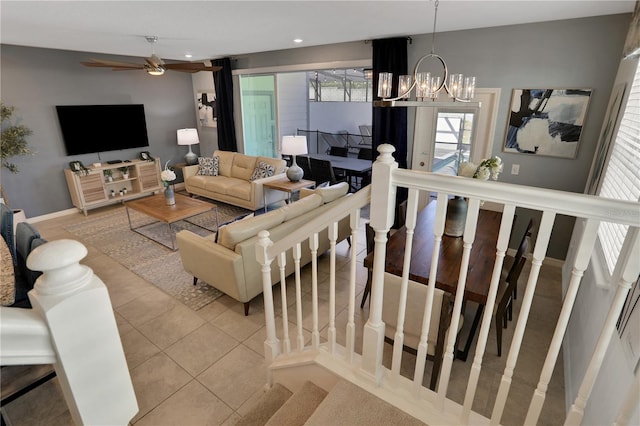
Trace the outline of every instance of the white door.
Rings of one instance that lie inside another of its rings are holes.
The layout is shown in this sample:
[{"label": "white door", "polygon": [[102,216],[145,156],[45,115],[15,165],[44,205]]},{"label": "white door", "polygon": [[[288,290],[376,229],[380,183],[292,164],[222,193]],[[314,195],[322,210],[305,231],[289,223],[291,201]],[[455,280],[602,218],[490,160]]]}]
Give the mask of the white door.
[{"label": "white door", "polygon": [[[443,108],[437,106],[429,107],[416,107],[416,114],[411,169],[430,172],[436,172],[456,175],[458,162],[465,161],[471,161],[477,164],[484,158],[488,158],[491,154],[495,131],[496,119],[500,92],[500,88],[478,88],[475,93],[474,102],[480,102],[480,107],[467,105],[461,102],[459,106]],[[428,200],[420,201],[420,206],[424,206]]]}]

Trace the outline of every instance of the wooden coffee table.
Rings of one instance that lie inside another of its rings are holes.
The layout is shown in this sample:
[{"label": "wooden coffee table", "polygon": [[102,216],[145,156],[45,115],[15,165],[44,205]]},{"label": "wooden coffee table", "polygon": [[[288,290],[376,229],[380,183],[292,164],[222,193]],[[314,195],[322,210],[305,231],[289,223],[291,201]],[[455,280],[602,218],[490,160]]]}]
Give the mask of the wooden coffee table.
[{"label": "wooden coffee table", "polygon": [[[217,206],[209,203],[180,194],[175,194],[175,204],[170,206],[165,204],[164,194],[159,194],[134,200],[125,203],[130,229],[152,240],[168,247],[175,251],[176,249],[175,233],[171,225],[182,220],[186,221],[195,226],[212,231],[213,230],[187,220],[188,218],[213,210],[215,211],[215,220],[216,230],[219,223]],[[172,244],[170,246],[152,238],[138,231],[142,226],[136,228],[132,225],[129,209],[137,211],[167,224]]]}]

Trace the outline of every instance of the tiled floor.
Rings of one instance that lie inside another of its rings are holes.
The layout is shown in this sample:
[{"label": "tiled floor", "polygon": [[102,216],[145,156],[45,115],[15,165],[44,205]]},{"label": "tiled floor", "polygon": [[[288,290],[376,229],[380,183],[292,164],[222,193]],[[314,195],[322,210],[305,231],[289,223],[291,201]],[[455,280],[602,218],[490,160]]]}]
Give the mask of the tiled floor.
[{"label": "tiled floor", "polygon": [[[250,316],[244,317],[242,304],[225,295],[197,312],[192,311],[94,248],[89,246],[89,256],[82,262],[92,268],[108,287],[140,409],[132,423],[136,425],[207,425],[232,424],[249,409],[262,394],[266,378],[266,370],[262,351],[266,333],[262,298],[252,301]],[[532,330],[525,335],[522,353],[517,365],[513,382],[514,398],[509,399],[503,420],[506,424],[521,424],[543,361],[538,354],[540,349],[549,339],[560,307],[559,268],[544,268],[530,319]],[[64,425],[73,424],[54,379],[5,407],[7,416],[14,425]],[[478,393],[473,408],[490,415],[514,326],[511,322],[505,333],[505,348],[501,359],[495,355],[495,329],[491,329]],[[555,424],[564,418],[564,392],[560,360],[550,390],[541,424]],[[84,218],[80,213],[35,224],[47,240],[74,237],[62,228]],[[473,357],[471,353],[467,362],[455,361],[448,395],[461,402]],[[319,277],[321,336],[326,336],[328,296],[326,274]],[[344,241],[338,247],[338,277],[349,274],[349,247]],[[337,306],[338,340],[344,341],[344,326],[347,316],[344,301]],[[358,282],[356,301],[360,300],[366,277],[365,268],[357,267]],[[410,375],[416,358],[407,354],[403,359],[402,375]],[[305,340],[310,341],[311,319],[308,313],[303,319]],[[368,311],[356,309],[356,328],[366,322]],[[361,263],[365,253],[364,238],[360,238],[358,245],[358,259]],[[275,291],[276,315],[280,313],[279,291]],[[303,306],[310,306],[311,298],[307,291],[303,296]],[[385,362],[390,361],[391,345],[385,345]],[[295,326],[290,324],[291,345],[295,345]],[[338,300],[344,300],[345,289],[337,288]],[[426,384],[432,363],[427,363]],[[516,316],[521,302],[520,297],[516,303]],[[361,349],[361,330],[357,347]],[[319,264],[328,263],[325,255]]]}]

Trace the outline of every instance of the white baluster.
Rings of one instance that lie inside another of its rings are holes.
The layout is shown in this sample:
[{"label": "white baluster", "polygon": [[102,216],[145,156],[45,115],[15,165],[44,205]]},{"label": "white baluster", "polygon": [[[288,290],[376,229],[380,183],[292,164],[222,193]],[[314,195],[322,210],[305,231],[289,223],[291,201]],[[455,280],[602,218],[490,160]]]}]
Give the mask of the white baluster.
[{"label": "white baluster", "polygon": [[280,352],[280,343],[276,336],[275,320],[273,302],[271,271],[271,263],[274,259],[267,256],[267,249],[274,244],[270,239],[268,231],[264,230],[258,233],[258,240],[256,244],[256,256],[258,263],[262,265],[261,269],[263,281],[263,292],[266,327],[267,336],[264,344],[266,363],[272,362]]},{"label": "white baluster", "polygon": [[280,271],[281,295],[282,314],[283,328],[283,352],[289,354],[291,350],[289,334],[288,319],[288,309],[287,305],[286,284],[286,252],[283,252],[278,255],[278,263]]},{"label": "white baluster", "polygon": [[317,286],[318,284],[317,255],[319,242],[318,241],[318,234],[316,232],[310,236],[309,241],[311,256],[312,286],[312,345],[314,349],[318,349],[320,344],[318,310],[318,290]]},{"label": "white baluster", "polygon": [[529,314],[535,291],[540,268],[545,257],[555,217],[555,212],[549,211],[545,211],[543,214],[534,250],[533,250],[531,271],[528,279],[517,323],[514,329],[514,334],[501,381],[491,417],[491,424],[495,425],[499,424],[503,413],[517,359],[524,334]]},{"label": "white baluster", "polygon": [[562,342],[570,317],[584,272],[588,266],[597,236],[598,229],[600,222],[595,220],[587,220],[585,226],[575,259],[574,266],[571,275],[571,279],[566,293],[564,297],[564,301],[543,367],[538,385],[535,391],[525,420],[525,424],[533,424],[537,423],[543,406],[548,385],[555,367],[558,355],[561,348]]},{"label": "white baluster", "polygon": [[614,278],[619,273],[619,284],[603,327],[576,398],[566,418],[565,425],[580,424],[584,413],[584,408],[589,397],[608,348],[610,340],[615,330],[616,323],[632,284],[637,280],[640,273],[640,237],[640,228],[630,227],[627,232],[614,272]]},{"label": "white baluster", "polygon": [[292,249],[294,261],[295,273],[296,304],[297,337],[297,350],[302,352],[304,348],[304,340],[302,318],[302,308],[301,285],[300,267],[301,251],[301,244],[297,243]]},{"label": "white baluster", "polygon": [[335,288],[336,266],[336,243],[338,231],[338,222],[333,222],[328,228],[328,235],[330,243],[330,268],[329,287],[330,285],[329,294],[329,323],[327,335],[328,345],[329,352],[333,355],[335,354],[336,334],[335,321]]},{"label": "white baluster", "polygon": [[34,312],[38,314],[48,326],[51,341],[56,353],[55,370],[72,418],[76,424],[103,424],[126,425],[139,410],[106,285],[87,267],[78,263],[87,255],[87,249],[79,242],[72,240],[56,240],[45,244],[33,250],[27,260],[27,268],[42,272],[29,296]]},{"label": "white baluster", "polygon": [[357,254],[358,231],[360,226],[360,218],[361,210],[357,209],[350,215],[351,237],[351,254],[350,271],[349,294],[348,319],[346,329],[346,358],[348,363],[350,364],[354,361],[355,345],[355,300],[356,278],[357,273],[356,269],[358,265]]},{"label": "white baluster", "polygon": [[450,325],[446,349],[443,358],[442,370],[439,381],[438,392],[438,402],[441,409],[444,407],[449,380],[451,370],[456,353],[455,343],[457,339],[457,333],[463,301],[466,284],[470,255],[475,238],[480,202],[478,198],[471,198],[468,202],[468,208],[463,236],[463,250],[459,275],[458,283],[455,296],[452,316]]},{"label": "white baluster", "polygon": [[486,349],[486,344],[491,325],[497,292],[502,273],[503,263],[508,246],[515,213],[515,205],[512,204],[504,206],[499,234],[497,243],[496,258],[492,275],[489,291],[482,321],[478,337],[478,341],[471,369],[463,406],[461,421],[464,425],[468,422],[480,375],[483,356]]},{"label": "white baluster", "polygon": [[392,361],[392,373],[395,380],[400,376],[400,371],[404,341],[404,324],[406,313],[406,306],[407,292],[411,259],[413,237],[416,221],[415,211],[417,207],[418,190],[410,189],[408,194],[407,209],[407,218],[405,218],[406,234],[406,240],[403,265],[403,269],[399,301],[396,331],[394,337],[394,341]]},{"label": "white baluster", "polygon": [[[435,290],[435,286],[429,285],[427,288],[427,293],[425,303],[425,311],[422,322],[421,335],[416,358],[416,366],[414,371],[413,386],[413,393],[416,398],[420,397],[420,393],[422,389],[422,383],[425,369],[426,359],[428,348],[428,334],[432,312],[432,308]],[[429,275],[429,282],[437,282],[437,270],[445,221],[447,202],[447,193],[438,193],[434,223],[434,244]]]}]

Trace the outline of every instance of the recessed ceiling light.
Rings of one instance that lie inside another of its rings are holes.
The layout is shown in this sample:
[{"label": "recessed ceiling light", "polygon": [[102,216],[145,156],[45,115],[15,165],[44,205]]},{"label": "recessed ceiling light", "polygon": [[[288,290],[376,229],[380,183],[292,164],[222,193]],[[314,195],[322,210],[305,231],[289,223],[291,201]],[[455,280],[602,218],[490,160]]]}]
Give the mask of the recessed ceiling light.
[{"label": "recessed ceiling light", "polygon": [[188,58],[192,58],[193,56],[192,54],[188,53],[184,55],[186,56],[184,57]]},{"label": "recessed ceiling light", "polygon": [[303,41],[303,39],[299,38],[297,38],[292,41],[295,43],[302,43]]}]

